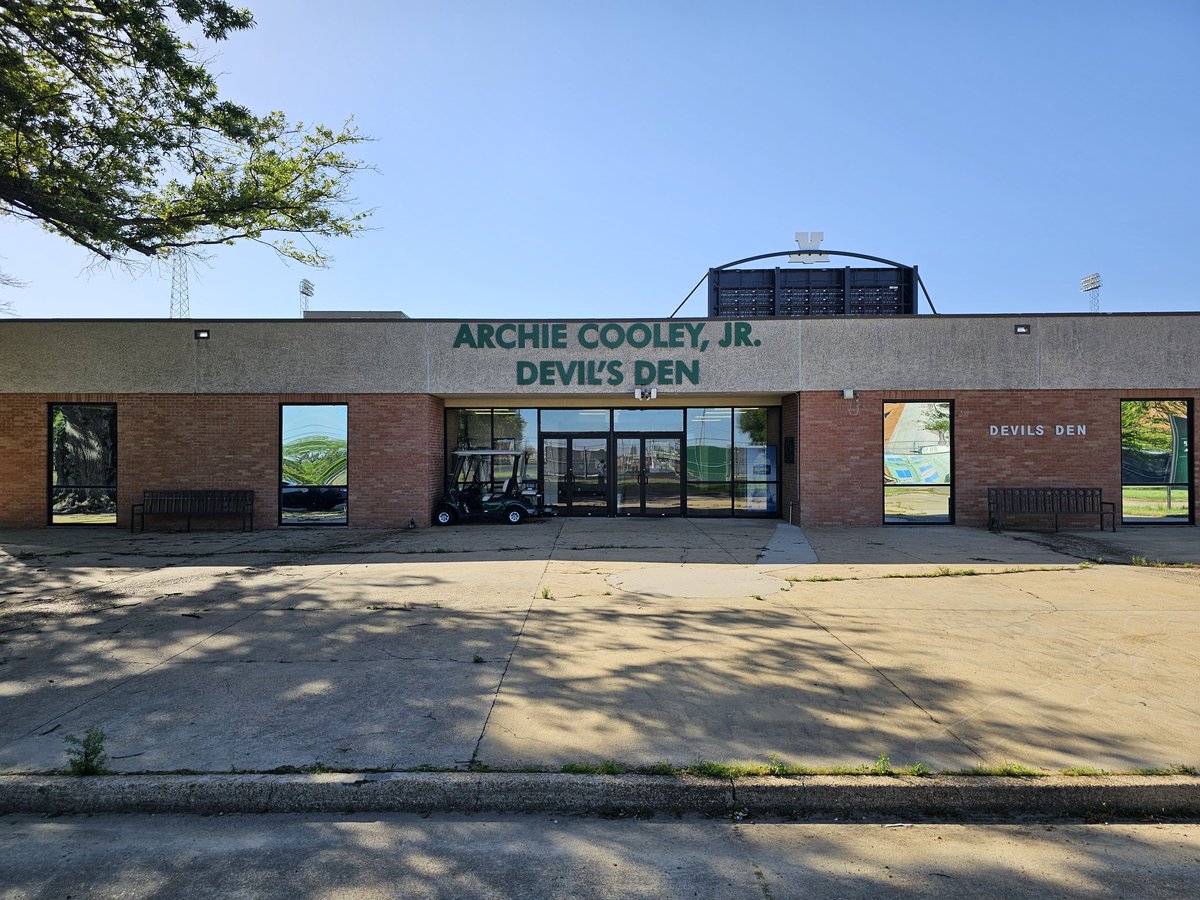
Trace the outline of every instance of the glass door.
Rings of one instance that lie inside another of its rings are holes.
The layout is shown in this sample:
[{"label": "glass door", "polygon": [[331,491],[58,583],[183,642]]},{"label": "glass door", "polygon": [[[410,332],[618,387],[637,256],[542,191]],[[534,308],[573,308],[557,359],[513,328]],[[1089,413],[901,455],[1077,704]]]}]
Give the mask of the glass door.
[{"label": "glass door", "polygon": [[682,510],[682,497],[681,438],[674,436],[666,437],[628,436],[616,437],[615,507],[617,515],[680,515]]},{"label": "glass door", "polygon": [[544,504],[560,515],[606,515],[608,511],[608,441],[606,436],[554,435],[542,435],[541,454],[543,477]]}]

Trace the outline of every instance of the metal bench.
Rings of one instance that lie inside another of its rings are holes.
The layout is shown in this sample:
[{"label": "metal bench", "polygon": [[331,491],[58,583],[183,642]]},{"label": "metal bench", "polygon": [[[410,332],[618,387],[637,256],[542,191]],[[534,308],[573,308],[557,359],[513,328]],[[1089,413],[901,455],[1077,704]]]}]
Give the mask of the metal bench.
[{"label": "metal bench", "polygon": [[254,490],[148,490],[143,492],[142,502],[131,505],[130,532],[134,532],[135,520],[140,520],[140,530],[145,531],[145,515],[186,516],[188,532],[190,530],[192,517],[241,516],[242,531],[253,530]]},{"label": "metal bench", "polygon": [[1056,487],[988,487],[988,526],[991,531],[1003,530],[1003,518],[1005,514],[1020,515],[1054,515],[1054,530],[1058,532],[1060,515],[1096,515],[1099,519],[1100,529],[1104,530],[1105,515],[1110,518],[1111,530],[1115,532],[1115,503],[1103,501],[1102,488]]}]

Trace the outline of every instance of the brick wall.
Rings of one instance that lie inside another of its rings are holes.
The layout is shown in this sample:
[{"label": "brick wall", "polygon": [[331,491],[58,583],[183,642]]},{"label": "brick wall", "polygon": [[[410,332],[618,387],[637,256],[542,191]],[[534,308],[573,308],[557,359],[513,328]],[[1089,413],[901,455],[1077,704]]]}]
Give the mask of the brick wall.
[{"label": "brick wall", "polygon": [[[862,392],[858,401],[845,401],[839,392],[813,392],[802,394],[800,418],[800,524],[816,527],[844,525],[869,526],[883,523],[881,455],[884,401],[952,400],[954,404],[953,436],[955,521],[960,525],[986,525],[986,488],[997,485],[1095,486],[1103,488],[1106,499],[1116,502],[1119,525],[1121,512],[1120,407],[1121,399],[1192,398],[1194,420],[1200,405],[1200,393],[1174,391],[1031,391]],[[1045,434],[991,434],[991,426],[1027,426],[1031,433],[1041,424]],[[1083,426],[1087,434],[1055,434],[1057,426]],[[1200,483],[1200,459],[1192,452],[1193,488]],[[1192,489],[1192,509],[1200,512],[1200,491]]]},{"label": "brick wall", "polygon": [[[349,430],[349,518],[351,526],[402,527],[411,519],[428,526],[433,502],[441,492],[443,461],[443,401],[424,395],[344,395],[322,394],[266,395],[0,395],[0,481],[7,497],[0,509],[0,526],[29,527],[47,524],[47,407],[49,403],[106,402],[117,403],[118,465],[118,525],[128,526],[129,506],[139,499],[143,490],[178,488],[251,489],[255,491],[255,528],[274,528],[278,523],[280,404],[285,403],[347,403]],[[192,528],[229,527],[227,522],[195,520]],[[182,524],[162,517],[153,524],[167,528]]]},{"label": "brick wall", "polygon": [[48,410],[43,398],[30,395],[0,394],[0,491],[0,526],[21,527],[35,527],[47,524],[47,458]]},{"label": "brick wall", "polygon": [[[444,474],[443,402],[435,397],[411,394],[179,395],[7,395],[0,395],[0,484],[4,489],[0,527],[36,527],[47,523],[47,404],[71,402],[114,402],[118,409],[118,452],[119,524],[128,525],[128,509],[144,489],[179,487],[248,488],[256,491],[256,528],[274,527],[278,521],[279,406],[282,402],[348,404],[350,515],[351,526],[402,527],[411,519],[428,526],[433,502],[441,493]],[[856,401],[846,401],[839,392],[810,392],[802,395],[797,419],[795,394],[783,398],[782,437],[798,435],[797,466],[782,465],[780,512],[785,519],[796,498],[794,522],[808,526],[874,526],[882,523],[882,417],[884,401],[954,400],[955,512],[958,524],[985,525],[987,486],[1009,484],[1099,486],[1120,507],[1119,403],[1121,399],[1192,398],[1194,418],[1200,407],[1200,393],[1175,391],[1030,391],[962,391],[941,393],[863,392]],[[990,425],[1040,425],[1044,435],[991,435]],[[1084,425],[1086,436],[1054,435],[1054,425]],[[1193,451],[1193,486],[1200,484],[1200,457]],[[1191,502],[1200,519],[1200,490],[1192,490]]]},{"label": "brick wall", "polygon": [[863,393],[858,400],[844,400],[840,392],[805,392],[801,398],[798,458],[800,462],[800,495],[798,524],[810,526],[872,526],[882,524],[882,464],[881,455],[882,403],[879,395]]},{"label": "brick wall", "polygon": [[430,525],[433,502],[442,494],[444,459],[444,417],[442,400],[425,395],[398,395],[380,394],[351,396],[349,415],[351,524],[372,527],[400,527],[413,518],[421,526]]}]

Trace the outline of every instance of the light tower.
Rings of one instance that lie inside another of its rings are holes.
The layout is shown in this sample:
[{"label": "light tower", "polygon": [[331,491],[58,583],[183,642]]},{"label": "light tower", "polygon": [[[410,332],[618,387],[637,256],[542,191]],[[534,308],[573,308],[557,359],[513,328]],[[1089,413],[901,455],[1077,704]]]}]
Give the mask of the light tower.
[{"label": "light tower", "polygon": [[306,278],[301,280],[299,288],[301,299],[301,305],[302,317],[308,310],[310,301],[315,292],[315,285],[308,279]]},{"label": "light tower", "polygon": [[1089,302],[1089,311],[1094,313],[1099,312],[1099,290],[1102,285],[1101,277],[1099,273],[1094,273],[1081,279],[1081,291],[1088,294]]},{"label": "light tower", "polygon": [[187,263],[185,255],[179,251],[175,251],[170,254],[171,274],[171,295],[170,318],[190,319],[190,310]]}]

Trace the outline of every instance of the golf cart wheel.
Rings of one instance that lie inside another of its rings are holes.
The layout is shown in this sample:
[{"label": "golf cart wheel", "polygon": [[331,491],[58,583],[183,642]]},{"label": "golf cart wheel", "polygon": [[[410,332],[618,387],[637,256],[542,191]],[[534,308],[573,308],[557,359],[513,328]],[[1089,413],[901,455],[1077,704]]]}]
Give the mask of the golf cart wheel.
[{"label": "golf cart wheel", "polygon": [[441,508],[435,511],[434,520],[435,524],[439,526],[446,526],[452,524],[455,519],[455,515],[452,510],[445,508]]},{"label": "golf cart wheel", "polygon": [[508,510],[505,514],[505,521],[510,524],[515,525],[519,525],[525,517],[524,512],[520,509],[515,507]]}]

